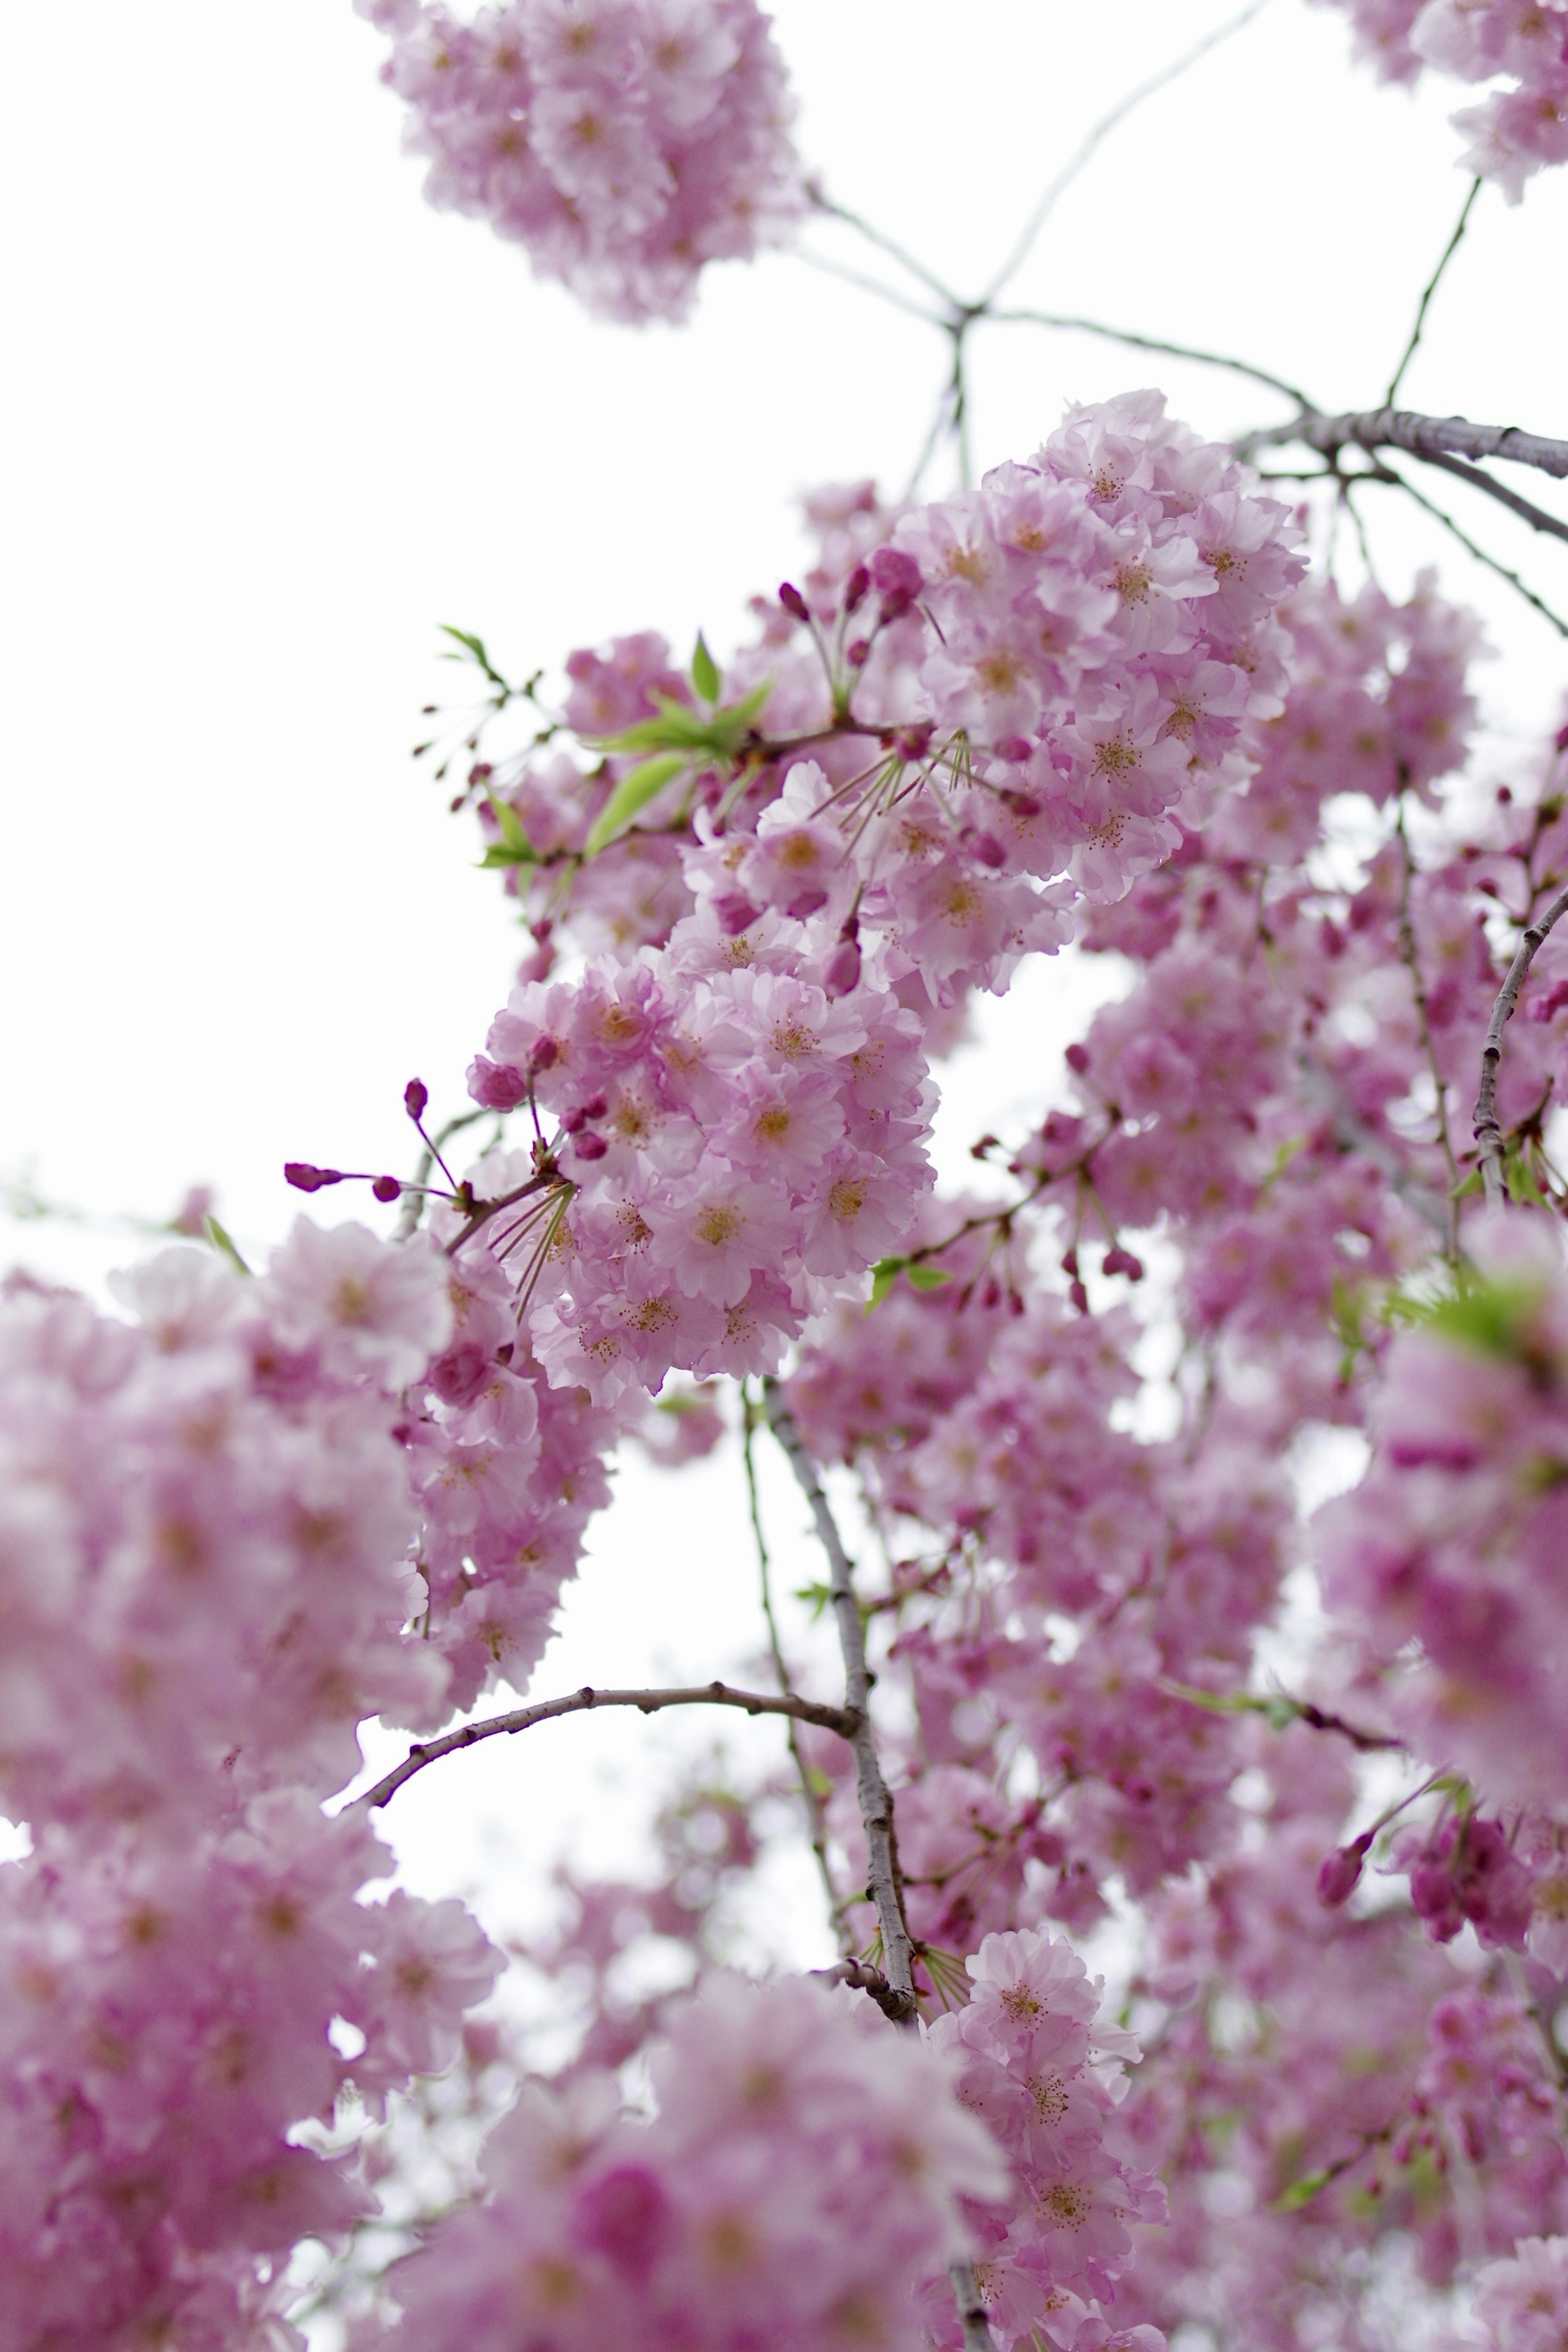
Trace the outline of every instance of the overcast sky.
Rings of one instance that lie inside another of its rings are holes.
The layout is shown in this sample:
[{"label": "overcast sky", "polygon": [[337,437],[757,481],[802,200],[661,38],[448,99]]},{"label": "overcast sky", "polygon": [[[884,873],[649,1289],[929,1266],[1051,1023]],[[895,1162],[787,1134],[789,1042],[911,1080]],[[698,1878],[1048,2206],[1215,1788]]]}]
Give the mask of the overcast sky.
[{"label": "overcast sky", "polygon": [[[262,1251],[293,1214],[279,1163],[406,1164],[402,1085],[416,1070],[452,1106],[517,952],[493,877],[475,874],[473,835],[409,756],[420,706],[453,678],[434,662],[440,621],[481,630],[513,668],[555,667],[572,646],[655,625],[684,652],[700,625],[721,654],[752,591],[773,587],[798,562],[797,492],[827,478],[905,479],[941,384],[945,350],[930,328],[785,256],[710,273],[691,327],[640,332],[593,324],[481,226],[426,208],[372,32],[342,0],[76,2],[6,23],[5,491],[4,1068],[0,1174],[32,1161],[45,1192],[97,1213],[167,1214],[192,1180],[210,1180],[243,1245]],[[1465,194],[1446,83],[1411,99],[1352,68],[1340,13],[1270,0],[1258,20],[1119,130],[1061,205],[1016,288],[1019,300],[1237,352],[1305,383],[1326,406],[1375,404]],[[1044,183],[1114,100],[1233,12],[1211,0],[781,0],[775,16],[801,102],[800,143],[830,190],[967,288],[995,266]],[[660,1483],[639,1472],[542,1684],[726,1670],[755,1633],[733,1466]],[[1405,390],[1412,404],[1567,433],[1562,307],[1568,172],[1538,179],[1517,213],[1486,192]],[[402,1799],[422,1885],[496,1880],[497,1842],[535,1853],[607,1770],[634,1785],[673,1731],[595,1722],[552,1727],[551,1759],[461,1759],[465,1795]],[[1029,328],[976,335],[973,418],[981,463],[1032,450],[1068,401],[1159,380],[1180,414],[1219,436],[1284,414],[1236,379]],[[1418,520],[1369,507],[1385,582],[1402,589],[1424,561],[1486,612],[1500,656],[1482,685],[1504,733],[1540,724],[1568,673],[1560,640]],[[949,1154],[1044,1081],[1039,1047],[1084,984],[1042,965],[956,1069]],[[93,1280],[129,1246],[116,1234],[13,1222],[8,1255]],[[1490,510],[1464,519],[1568,608],[1568,555]],[[818,229],[817,249],[880,268]]]}]

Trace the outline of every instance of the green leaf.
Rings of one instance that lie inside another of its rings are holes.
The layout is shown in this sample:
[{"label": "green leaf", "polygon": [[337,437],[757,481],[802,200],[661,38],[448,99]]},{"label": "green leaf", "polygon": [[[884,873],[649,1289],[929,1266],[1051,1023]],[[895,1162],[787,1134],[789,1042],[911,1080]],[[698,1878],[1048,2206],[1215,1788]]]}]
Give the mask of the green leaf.
[{"label": "green leaf", "polygon": [[733,757],[772,691],[771,681],[765,681],[736,704],[706,715],[668,697],[658,695],[659,717],[639,722],[615,736],[597,740],[600,749],[612,752],[653,752],[681,748],[723,759]]},{"label": "green leaf", "polygon": [[232,1238],[216,1217],[209,1213],[203,1220],[204,1234],[210,1245],[225,1257],[239,1275],[249,1277],[253,1272],[241,1255]]},{"label": "green leaf", "polygon": [[872,1267],[872,1288],[864,1312],[870,1314],[890,1290],[900,1275],[909,1264],[908,1256],[897,1255],[881,1258]]},{"label": "green leaf", "polygon": [[672,751],[650,758],[631,770],[616,786],[586,838],[585,855],[595,856],[620,834],[664,786],[692,765],[686,753]]},{"label": "green leaf", "polygon": [[1474,1169],[1456,1186],[1452,1189],[1449,1197],[1456,1201],[1481,1194],[1484,1191],[1484,1181],[1479,1166]]},{"label": "green leaf", "polygon": [[949,1270],[922,1264],[913,1264],[906,1267],[908,1282],[918,1291],[930,1292],[948,1284],[954,1278]]},{"label": "green leaf", "polygon": [[710,706],[717,706],[721,688],[721,674],[702,635],[700,632],[696,644],[690,672],[693,686],[700,698]]},{"label": "green leaf", "polygon": [[500,843],[488,845],[479,863],[480,870],[537,863],[537,856],[515,811],[509,803],[499,798],[486,786],[486,794],[501,835]]},{"label": "green leaf", "polygon": [[810,1606],[814,1619],[819,1618],[832,1601],[831,1586],[824,1582],[815,1582],[795,1589],[793,1598]]},{"label": "green leaf", "polygon": [[1306,2205],[1328,2185],[1341,2168],[1328,2167],[1300,2178],[1289,2186],[1274,2202],[1271,2210],[1280,2213],[1292,2212]]},{"label": "green leaf", "polygon": [[[464,649],[464,655],[475,663],[489,681],[497,687],[509,691],[506,681],[494,667],[482,639],[477,635],[446,624],[438,625],[442,631]],[[457,659],[463,656],[449,656],[446,657]]]}]

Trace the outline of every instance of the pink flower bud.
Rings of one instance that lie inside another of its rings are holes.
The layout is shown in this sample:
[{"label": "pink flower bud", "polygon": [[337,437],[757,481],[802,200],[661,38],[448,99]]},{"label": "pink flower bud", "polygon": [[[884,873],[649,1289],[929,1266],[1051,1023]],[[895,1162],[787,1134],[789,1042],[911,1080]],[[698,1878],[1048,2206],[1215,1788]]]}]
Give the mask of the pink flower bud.
[{"label": "pink flower bud", "polygon": [[419,1079],[416,1078],[409,1081],[405,1091],[405,1108],[411,1119],[417,1121],[422,1118],[428,1103],[428,1091]]},{"label": "pink flower bud", "polygon": [[380,1202],[389,1203],[400,1199],[403,1188],[399,1180],[390,1175],[383,1175],[374,1181],[372,1188],[374,1197]]},{"label": "pink flower bud", "polygon": [[1087,1314],[1090,1308],[1086,1287],[1080,1279],[1074,1279],[1069,1287],[1069,1300],[1074,1308],[1080,1314]]},{"label": "pink flower bud", "polygon": [[759,917],[761,910],[741,891],[718,893],[712,903],[721,929],[727,937],[736,937]]},{"label": "pink flower bud", "polygon": [[1364,1856],[1371,1842],[1369,1835],[1364,1835],[1352,1844],[1336,1849],[1327,1856],[1320,1866],[1316,1887],[1318,1901],[1325,1907],[1333,1908],[1343,1906],[1360,1880]]},{"label": "pink flower bud", "polygon": [[1089,1066],[1090,1057],[1087,1047],[1080,1043],[1076,1043],[1067,1047],[1064,1057],[1069,1068],[1080,1076],[1086,1073]]},{"label": "pink flower bud", "polygon": [[843,610],[847,615],[853,614],[863,601],[870,584],[870,573],[866,564],[858,564],[849,574],[844,593]]},{"label": "pink flower bud", "polygon": [[793,617],[801,622],[808,622],[810,617],[809,609],[801,592],[791,583],[785,583],[781,584],[778,593],[779,603]]},{"label": "pink flower bud", "polygon": [[1025,763],[1030,758],[1034,747],[1027,740],[1018,736],[1009,736],[999,740],[993,748],[997,757],[1010,764],[1017,765]]},{"label": "pink flower bud", "polygon": [[593,1130],[584,1130],[575,1134],[574,1147],[575,1156],[585,1161],[595,1161],[606,1156],[609,1146],[602,1136]]},{"label": "pink flower bud", "polygon": [[833,1000],[851,992],[859,984],[862,962],[861,952],[857,938],[842,939],[828,961],[824,978],[825,992]]},{"label": "pink flower bud", "polygon": [[884,596],[902,596],[906,604],[917,596],[925,583],[920,566],[914,558],[902,551],[885,546],[875,550],[869,559],[868,569],[871,582]]},{"label": "pink flower bud", "polygon": [[848,667],[855,669],[863,667],[869,656],[870,647],[867,639],[858,638],[847,647],[845,658]]},{"label": "pink flower bud", "polygon": [[285,1163],[283,1173],[288,1184],[307,1193],[344,1181],[343,1171],[317,1167],[310,1163]]}]

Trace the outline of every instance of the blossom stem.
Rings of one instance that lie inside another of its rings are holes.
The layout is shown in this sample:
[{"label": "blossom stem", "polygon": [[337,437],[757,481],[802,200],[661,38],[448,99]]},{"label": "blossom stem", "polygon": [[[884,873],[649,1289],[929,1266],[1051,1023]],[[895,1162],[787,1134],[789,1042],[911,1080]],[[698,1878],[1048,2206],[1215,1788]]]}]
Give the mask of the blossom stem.
[{"label": "blossom stem", "polygon": [[1503,1206],[1507,1196],[1504,1175],[1505,1146],[1496,1110],[1497,1081],[1502,1056],[1504,1030],[1517,1005],[1526,978],[1537,952],[1568,907],[1567,887],[1554,898],[1543,915],[1524,930],[1490,1014],[1481,1056],[1481,1077],[1475,1108],[1474,1123],[1486,1202],[1490,1209]]},{"label": "blossom stem", "polygon": [[989,2327],[972,2262],[963,2260],[951,2263],[949,2267],[966,2352],[994,2352],[994,2341]]},{"label": "blossom stem", "polygon": [[523,1731],[541,1722],[572,1714],[608,1707],[631,1706],[647,1715],[674,1706],[714,1705],[736,1707],[751,1715],[780,1715],[816,1724],[853,1743],[861,1721],[851,1709],[816,1704],[793,1694],[775,1696],[738,1689],[717,1680],[703,1685],[665,1688],[601,1689],[588,1685],[565,1696],[467,1724],[431,1741],[415,1745],[402,1762],[355,1801],[371,1811],[384,1807],[406,1781],[441,1758],[493,1737]]},{"label": "blossom stem", "polygon": [[[783,1649],[772,1593],[771,1558],[763,1522],[755,1459],[756,1410],[745,1382],[742,1381],[742,1456],[751,1520],[758,1561],[762,1608],[767,1632],[770,1652],[782,1696],[795,1696]],[[811,1847],[828,1906],[829,1916],[843,1951],[847,1955],[851,1945],[843,1905],[829,1865],[823,1801],[805,1756],[795,1717],[786,1720],[786,1734],[806,1813]]]},{"label": "blossom stem", "polygon": [[846,1698],[844,1716],[855,1725],[847,1735],[856,1759],[858,1800],[868,1848],[868,1895],[876,1907],[881,1934],[884,1969],[904,2021],[912,2021],[918,2011],[913,1977],[914,1949],[903,1913],[897,1863],[893,1800],[883,1775],[868,1712],[869,1675],[866,1661],[864,1626],[854,1589],[852,1567],[816,1469],[776,1381],[764,1380],[764,1412],[811,1508],[815,1527],[830,1567],[830,1592],[845,1667]]}]

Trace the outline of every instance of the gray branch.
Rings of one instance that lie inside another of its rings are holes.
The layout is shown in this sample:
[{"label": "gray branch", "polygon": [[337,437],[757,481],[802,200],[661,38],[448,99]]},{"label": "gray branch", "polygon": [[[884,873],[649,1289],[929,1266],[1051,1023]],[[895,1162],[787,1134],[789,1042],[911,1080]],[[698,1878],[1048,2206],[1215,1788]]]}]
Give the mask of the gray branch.
[{"label": "gray branch", "polygon": [[989,2327],[972,2261],[954,2261],[948,2265],[962,2327],[965,2352],[994,2352],[994,2340]]},{"label": "gray branch", "polygon": [[1525,981],[1537,952],[1568,907],[1568,891],[1566,887],[1523,933],[1492,1010],[1481,1055],[1481,1076],[1474,1113],[1474,1125],[1486,1202],[1489,1208],[1500,1208],[1506,1202],[1504,1142],[1496,1110],[1497,1082],[1502,1056],[1504,1031],[1516,1008]]},{"label": "gray branch", "polygon": [[1395,447],[1418,457],[1436,460],[1447,453],[1469,459],[1501,458],[1534,467],[1554,477],[1568,478],[1568,440],[1547,438],[1516,427],[1482,425],[1457,416],[1443,418],[1387,407],[1373,411],[1328,415],[1308,409],[1286,425],[1263,429],[1247,436],[1237,445],[1239,455],[1247,456],[1263,447],[1300,444],[1331,459],[1348,446],[1371,452]]},{"label": "gray branch", "polygon": [[787,1716],[830,1730],[854,1742],[864,1720],[850,1709],[820,1705],[795,1696],[760,1694],[735,1688],[717,1680],[704,1685],[650,1689],[601,1689],[587,1685],[563,1696],[465,1725],[429,1742],[415,1745],[401,1763],[355,1801],[371,1811],[384,1807],[407,1780],[441,1758],[493,1737],[523,1731],[541,1722],[575,1713],[608,1707],[634,1706],[646,1715],[674,1706],[711,1705],[736,1707],[751,1715]]},{"label": "gray branch", "polygon": [[870,1678],[866,1663],[864,1628],[853,1586],[852,1569],[821,1483],[777,1381],[764,1381],[764,1408],[770,1426],[786,1455],[807,1502],[830,1569],[830,1591],[846,1674],[846,1715],[855,1725],[848,1736],[856,1760],[858,1800],[868,1848],[868,1896],[875,1905],[881,1934],[884,1969],[902,2020],[912,2021],[918,2010],[913,1979],[913,1947],[903,1914],[894,1841],[893,1801],[882,1773],[868,1706]]}]

